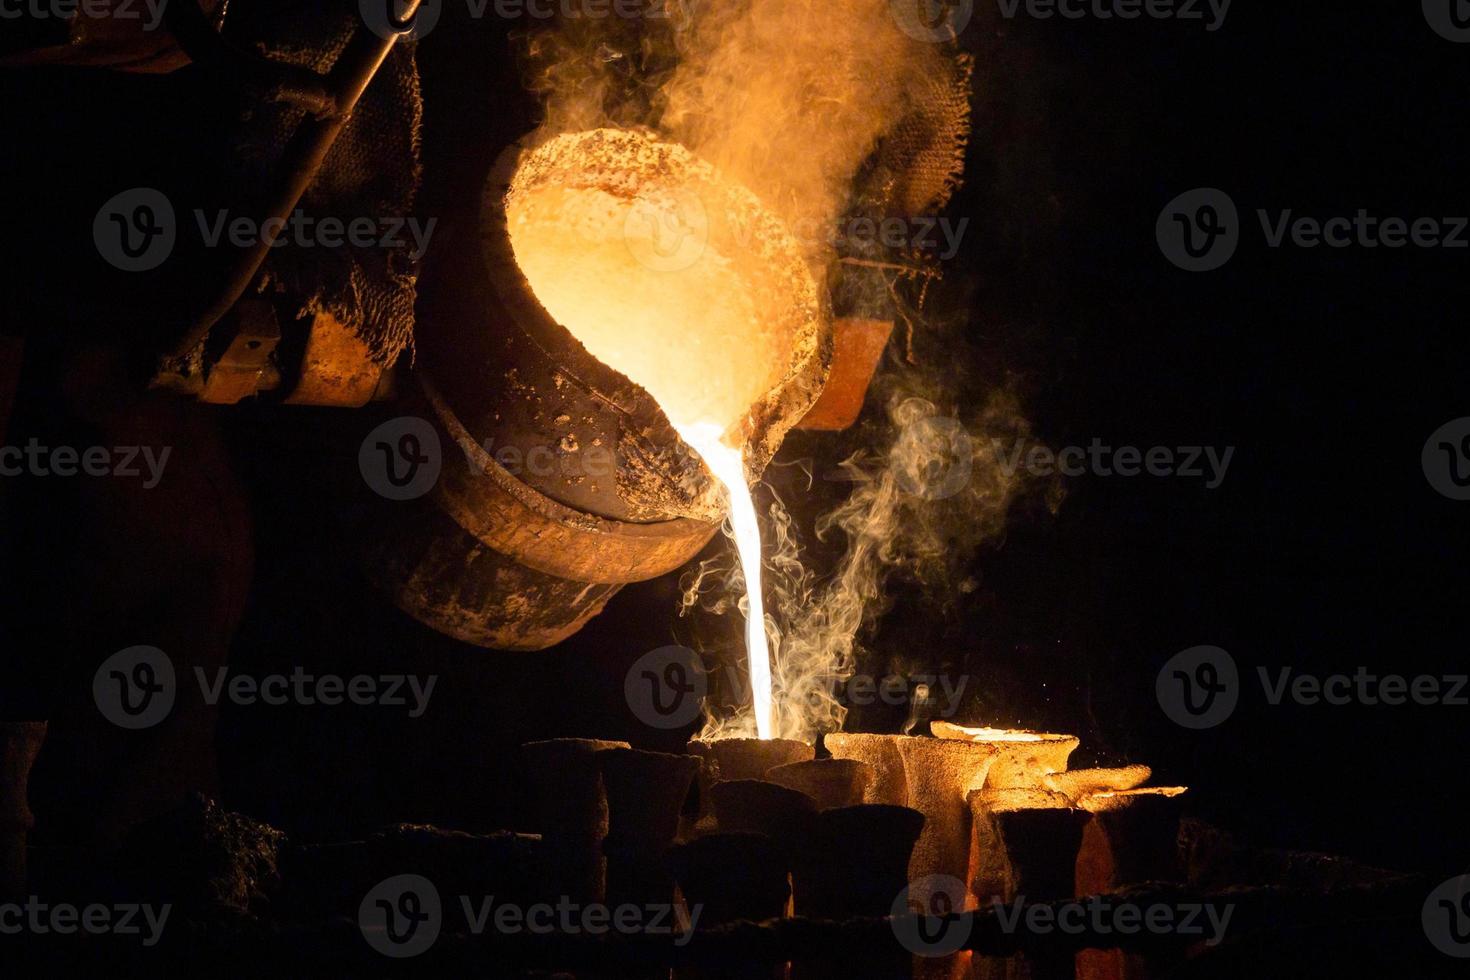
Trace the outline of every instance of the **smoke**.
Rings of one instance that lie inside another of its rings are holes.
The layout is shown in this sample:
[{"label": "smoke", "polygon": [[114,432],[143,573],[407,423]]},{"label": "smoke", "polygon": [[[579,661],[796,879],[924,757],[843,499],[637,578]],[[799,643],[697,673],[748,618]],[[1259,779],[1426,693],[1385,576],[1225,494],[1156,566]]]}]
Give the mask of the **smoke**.
[{"label": "smoke", "polygon": [[[837,472],[854,487],[842,504],[818,517],[813,525],[816,542],[840,553],[827,573],[819,573],[784,502],[775,497],[763,526],[770,541],[766,559],[766,594],[772,610],[766,621],[773,651],[778,737],[810,740],[819,732],[840,730],[846,711],[836,695],[837,687],[855,672],[863,636],[889,609],[891,581],[897,578],[916,584],[926,595],[958,600],[966,589],[967,569],[979,546],[1003,533],[1008,510],[1029,485],[1025,472],[1003,466],[996,447],[1029,437],[1029,428],[1012,393],[996,389],[969,419],[944,413],[932,398],[941,396],[935,381],[921,382],[916,372],[899,370],[879,382],[886,411],[861,434],[874,447],[855,452],[840,464]],[[684,578],[682,611],[724,612],[730,595],[744,595],[739,569],[720,556],[706,561]],[[729,713],[710,717],[701,737],[753,736],[755,723],[737,684]]]},{"label": "smoke", "polygon": [[[564,133],[605,127],[646,128],[681,144],[748,189],[792,231],[820,282],[836,259],[830,230],[853,204],[854,181],[899,124],[956,72],[939,45],[918,41],[895,22],[891,0],[663,0],[663,19],[575,18],[528,38],[530,87],[543,97],[546,115],[532,142],[542,143]],[[992,449],[1028,434],[1014,396],[997,389],[963,417],[950,387],[897,358],[875,394],[885,411],[862,431],[864,449],[851,454],[837,469],[853,490],[843,503],[814,520],[814,541],[805,542],[786,503],[775,496],[762,523],[775,692],[777,736],[811,740],[817,732],[840,729],[845,714],[836,687],[855,670],[864,634],[887,609],[891,582],[898,576],[935,595],[959,596],[969,560],[981,543],[998,535],[1025,476],[1002,468]],[[747,610],[743,579],[732,547],[686,575],[681,613],[728,613],[733,596]],[[869,260],[869,277],[851,276],[844,287],[849,306],[882,308],[897,297],[898,275],[872,272],[890,265]],[[709,721],[704,735],[756,735],[749,694],[729,671],[732,712]],[[946,164],[959,146],[940,140],[935,150]],[[919,316],[902,312],[910,345]],[[819,572],[813,552],[838,554]]]},{"label": "smoke", "polygon": [[562,133],[603,127],[649,128],[681,144],[757,195],[796,234],[815,270],[831,262],[830,232],[850,201],[853,179],[884,138],[915,106],[933,98],[936,81],[950,72],[938,46],[915,39],[898,27],[890,0],[665,0],[647,7],[663,12],[662,18],[570,18],[528,39],[530,87],[544,98],[545,118],[533,141],[542,142]]},{"label": "smoke", "polygon": [[888,0],[752,0],[748,3],[702,3],[680,63],[660,92],[665,103],[659,127],[755,193],[814,249],[821,247],[807,231],[828,226],[845,210],[854,175],[885,133],[909,110],[913,94],[933,72],[933,46],[920,43],[897,29]]}]

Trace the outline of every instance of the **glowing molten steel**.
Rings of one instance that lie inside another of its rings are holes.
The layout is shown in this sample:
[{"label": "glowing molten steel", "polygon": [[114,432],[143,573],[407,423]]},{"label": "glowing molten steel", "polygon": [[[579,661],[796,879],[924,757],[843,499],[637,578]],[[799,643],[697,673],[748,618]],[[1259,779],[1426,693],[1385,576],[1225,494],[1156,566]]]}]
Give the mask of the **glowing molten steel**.
[{"label": "glowing molten steel", "polygon": [[738,547],[747,593],[747,646],[757,734],[764,739],[775,735],[771,672],[762,601],[760,533],[741,454],[769,394],[787,377],[802,346],[812,344],[819,307],[815,285],[794,240],[749,191],[729,181],[682,147],[633,132],[606,129],[560,135],[524,156],[505,201],[515,258],[544,308],[595,356],[650,392],[683,440],[696,450],[729,494],[730,522]]},{"label": "glowing molten steel", "polygon": [[729,497],[730,520],[747,588],[747,612],[746,641],[754,712],[759,739],[768,739],[774,736],[773,695],[769,649],[765,630],[764,607],[761,589],[761,551],[759,526],[753,501],[747,485],[740,450],[724,445],[718,425],[706,423],[684,425],[674,422],[675,427],[683,439],[699,452],[708,467],[725,486]]}]

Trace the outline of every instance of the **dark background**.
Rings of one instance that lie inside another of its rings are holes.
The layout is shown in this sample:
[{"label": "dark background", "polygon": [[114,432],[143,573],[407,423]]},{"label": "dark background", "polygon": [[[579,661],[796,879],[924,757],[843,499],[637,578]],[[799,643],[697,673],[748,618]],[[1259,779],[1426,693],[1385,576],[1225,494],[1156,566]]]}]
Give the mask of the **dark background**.
[{"label": "dark background", "polygon": [[[1051,445],[1235,446],[1223,486],[1176,478],[1074,478],[1057,513],[1028,498],[968,571],[980,588],[945,612],[895,580],[896,606],[866,641],[865,670],[884,674],[897,662],[971,676],[959,721],[1073,731],[1084,739],[1074,763],[1151,762],[1158,782],[1190,785],[1189,808],[1257,843],[1344,852],[1379,864],[1448,874],[1465,869],[1461,795],[1466,707],[1270,707],[1254,679],[1257,665],[1316,673],[1464,673],[1465,561],[1470,506],[1437,495],[1420,469],[1420,447],[1440,424],[1466,414],[1465,251],[1266,248],[1255,209],[1324,217],[1369,212],[1408,219],[1465,215],[1464,83],[1470,51],[1432,33],[1415,3],[1359,12],[1318,4],[1235,5],[1218,33],[1197,22],[1005,21],[983,3],[961,40],[976,55],[975,127],[963,187],[949,211],[971,218],[964,245],[930,309],[964,327],[918,338],[919,354],[952,366],[960,402],[974,405],[997,383],[1019,391],[1037,438]],[[367,421],[328,411],[246,408],[218,412],[255,521],[255,572],[231,661],[247,672],[311,665],[322,671],[439,674],[430,712],[414,721],[381,710],[226,708],[218,730],[223,801],[306,837],[342,837],[402,819],[475,829],[529,825],[512,748],[530,738],[595,735],[676,751],[685,733],[651,733],[631,716],[621,695],[624,671],[643,652],[689,634],[676,620],[677,576],[625,589],[578,637],[538,654],[485,653],[437,636],[388,607],[362,584],[336,501],[313,476],[323,463],[352,466]],[[454,216],[499,148],[535,124],[503,22],[456,22],[454,3],[418,50],[426,103],[424,214]],[[1202,643],[1230,650],[1248,683],[1239,708],[1219,729],[1191,733],[1170,723],[1155,702],[1154,676],[1172,654]],[[1204,185],[1228,191],[1246,223],[1240,251],[1223,270],[1191,275],[1167,263],[1154,240],[1155,218],[1175,195]],[[845,489],[831,482],[801,491],[794,467],[773,466],[769,479],[806,526]],[[778,459],[836,463],[858,437],[796,434]],[[67,596],[55,593],[11,628],[26,650],[45,646],[37,624],[67,616]],[[868,713],[854,722],[894,731],[904,719]]]}]

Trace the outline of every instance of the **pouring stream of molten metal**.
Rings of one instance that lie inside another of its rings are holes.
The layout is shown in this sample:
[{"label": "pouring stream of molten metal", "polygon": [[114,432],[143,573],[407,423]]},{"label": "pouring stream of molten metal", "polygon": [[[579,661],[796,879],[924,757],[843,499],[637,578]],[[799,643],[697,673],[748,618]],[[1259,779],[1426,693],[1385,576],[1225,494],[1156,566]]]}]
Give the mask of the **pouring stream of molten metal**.
[{"label": "pouring stream of molten metal", "polygon": [[746,642],[754,713],[759,739],[773,738],[773,702],[770,657],[766,633],[761,581],[761,552],[760,531],[753,499],[746,483],[742,453],[722,442],[720,427],[712,423],[681,424],[671,420],[681,437],[698,452],[709,469],[724,484],[729,500],[729,516],[736,543],[747,592]]},{"label": "pouring stream of molten metal", "polygon": [[756,734],[764,740],[775,736],[772,669],[762,598],[760,533],[740,442],[741,419],[787,375],[799,331],[816,312],[815,288],[793,242],[749,191],[729,183],[683,148],[626,131],[602,130],[556,137],[525,156],[506,198],[507,221],[516,260],[545,309],[595,356],[644,388],[658,403],[673,427],[725,488],[747,595],[746,641]]}]

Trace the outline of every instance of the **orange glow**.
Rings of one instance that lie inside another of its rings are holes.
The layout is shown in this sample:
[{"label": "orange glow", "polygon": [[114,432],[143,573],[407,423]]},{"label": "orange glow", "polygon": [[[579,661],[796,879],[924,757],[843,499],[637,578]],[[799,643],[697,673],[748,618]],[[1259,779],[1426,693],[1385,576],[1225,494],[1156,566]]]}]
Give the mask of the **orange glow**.
[{"label": "orange glow", "polygon": [[936,721],[931,724],[931,729],[937,737],[983,742],[1037,742],[1072,738],[1069,736],[1025,730],[1012,730],[983,727],[971,727],[940,721]]},{"label": "orange glow", "polygon": [[761,556],[759,527],[741,451],[763,399],[785,379],[802,345],[813,345],[819,307],[815,285],[794,241],[749,191],[727,180],[682,147],[634,132],[603,129],[557,136],[524,156],[505,200],[508,228],[516,260],[543,307],[596,357],[645,389],[658,403],[674,429],[700,456],[728,493],[730,517],[747,589],[747,648],[756,731],[762,739],[775,735],[771,670],[760,585]]}]

